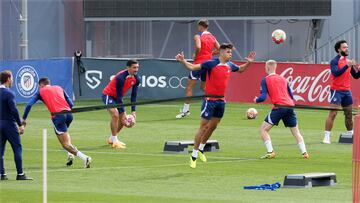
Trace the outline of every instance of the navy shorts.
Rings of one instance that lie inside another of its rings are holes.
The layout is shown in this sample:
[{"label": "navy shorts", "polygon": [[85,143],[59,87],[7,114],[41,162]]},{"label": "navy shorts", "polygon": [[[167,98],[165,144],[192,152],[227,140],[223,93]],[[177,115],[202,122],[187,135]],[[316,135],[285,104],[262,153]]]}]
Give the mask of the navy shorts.
[{"label": "navy shorts", "polygon": [[266,117],[264,120],[266,122],[272,125],[278,125],[281,119],[286,127],[295,127],[297,124],[297,120],[296,115],[293,109],[287,108],[275,108],[270,111],[270,112]]},{"label": "navy shorts", "polygon": [[212,117],[221,118],[223,117],[225,109],[225,101],[221,100],[203,100],[202,106],[201,109],[201,117],[205,119],[210,120]]},{"label": "navy shorts", "polygon": [[[117,102],[115,98],[108,95],[103,94],[102,97],[102,99],[105,105],[117,104]],[[118,112],[121,113],[123,113],[125,111],[124,108],[118,108]]]},{"label": "navy shorts", "polygon": [[54,126],[55,133],[58,135],[62,134],[67,132],[70,125],[73,119],[73,117],[71,113],[66,113],[68,114],[56,115],[52,118],[52,119]]},{"label": "navy shorts", "polygon": [[190,71],[189,74],[188,78],[191,80],[200,80],[204,82],[205,80],[206,82],[206,71],[202,70],[197,70],[195,71]]},{"label": "navy shorts", "polygon": [[353,104],[352,93],[350,90],[329,90],[331,91],[330,98],[331,98],[330,102],[331,104],[335,104],[343,107],[345,106],[349,106]]}]

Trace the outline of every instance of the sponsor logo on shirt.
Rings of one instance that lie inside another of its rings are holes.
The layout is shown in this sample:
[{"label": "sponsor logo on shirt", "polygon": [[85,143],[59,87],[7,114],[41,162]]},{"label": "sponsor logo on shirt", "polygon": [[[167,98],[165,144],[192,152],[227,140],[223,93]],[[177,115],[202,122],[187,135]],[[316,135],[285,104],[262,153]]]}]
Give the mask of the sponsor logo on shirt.
[{"label": "sponsor logo on shirt", "polygon": [[25,65],[20,68],[16,75],[16,78],[15,85],[20,95],[25,98],[29,98],[31,97],[37,92],[38,88],[38,82],[39,78],[38,75],[36,71],[33,67],[29,65]]}]

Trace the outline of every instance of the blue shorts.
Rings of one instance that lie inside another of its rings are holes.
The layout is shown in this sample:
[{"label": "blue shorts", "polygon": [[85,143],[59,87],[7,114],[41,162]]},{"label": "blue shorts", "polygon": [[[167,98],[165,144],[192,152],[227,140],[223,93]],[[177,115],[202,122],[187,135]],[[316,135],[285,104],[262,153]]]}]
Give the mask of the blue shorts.
[{"label": "blue shorts", "polygon": [[[105,105],[108,105],[117,104],[117,102],[115,98],[108,95],[103,94],[102,97],[102,99]],[[125,110],[124,108],[118,108],[119,113],[123,113]]]},{"label": "blue shorts", "polygon": [[203,100],[202,106],[201,109],[201,117],[205,119],[210,120],[212,117],[221,118],[223,117],[225,109],[225,101],[221,100]]},{"label": "blue shorts", "polygon": [[189,74],[188,78],[191,80],[197,80],[206,81],[206,71],[201,70],[197,70],[195,71],[190,71]]},{"label": "blue shorts", "polygon": [[56,135],[59,135],[67,132],[70,125],[73,119],[73,117],[71,113],[66,113],[68,114],[56,115],[52,118],[52,119],[54,126],[54,128]]},{"label": "blue shorts", "polygon": [[266,122],[272,125],[278,125],[279,121],[282,120],[286,128],[287,127],[295,127],[297,124],[297,120],[296,115],[293,109],[287,108],[275,108],[270,111],[270,112],[266,117],[264,120]]},{"label": "blue shorts", "polygon": [[343,107],[352,105],[353,104],[352,93],[350,90],[329,90],[331,91],[330,98],[331,98],[330,102],[331,104],[335,104]]}]

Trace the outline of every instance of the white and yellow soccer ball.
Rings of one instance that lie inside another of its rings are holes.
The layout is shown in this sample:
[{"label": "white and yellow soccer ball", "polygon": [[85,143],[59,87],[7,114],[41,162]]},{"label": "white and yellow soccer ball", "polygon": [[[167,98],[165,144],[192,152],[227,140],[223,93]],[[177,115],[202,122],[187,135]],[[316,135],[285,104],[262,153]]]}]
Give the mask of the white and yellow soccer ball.
[{"label": "white and yellow soccer ball", "polygon": [[135,117],[131,114],[127,115],[126,114],[125,127],[130,128],[134,126],[136,121],[135,122]]},{"label": "white and yellow soccer ball", "polygon": [[258,113],[256,109],[254,108],[250,108],[246,111],[246,115],[247,119],[255,119],[257,117]]},{"label": "white and yellow soccer ball", "polygon": [[277,44],[279,44],[283,43],[286,39],[286,34],[283,30],[279,29],[277,29],[273,31],[271,36],[273,41]]}]

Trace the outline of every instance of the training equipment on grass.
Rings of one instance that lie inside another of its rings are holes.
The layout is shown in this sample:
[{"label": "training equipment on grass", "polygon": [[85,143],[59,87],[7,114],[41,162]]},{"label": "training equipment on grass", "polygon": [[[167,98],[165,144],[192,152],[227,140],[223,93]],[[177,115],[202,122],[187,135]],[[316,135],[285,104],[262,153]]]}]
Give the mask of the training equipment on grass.
[{"label": "training equipment on grass", "polygon": [[284,177],[284,183],[283,187],[286,188],[310,188],[316,186],[331,186],[336,185],[337,182],[335,173],[306,173],[302,174],[290,174]]},{"label": "training equipment on grass", "polygon": [[352,186],[353,202],[359,202],[360,200],[360,115],[356,115],[354,119],[354,125],[353,144],[353,148],[352,167]]},{"label": "training equipment on grass", "polygon": [[126,114],[125,122],[125,126],[128,128],[130,128],[134,126],[135,122],[135,117],[131,114],[127,115]]},{"label": "training equipment on grass", "polygon": [[286,34],[283,30],[279,29],[277,29],[273,31],[271,36],[273,41],[277,44],[279,44],[283,43],[286,39]]},{"label": "training equipment on grass", "polygon": [[116,104],[102,105],[83,107],[75,108],[71,109],[71,111],[58,112],[53,114],[54,115],[58,115],[70,113],[77,113],[93,111],[105,109],[118,108],[130,106],[135,106],[153,104],[154,104],[177,101],[192,100],[196,100],[206,98],[222,98],[225,96],[215,95],[201,95],[197,96],[181,97],[180,97],[165,99],[154,100],[138,102],[134,102],[121,104]]},{"label": "training equipment on grass", "polygon": [[254,108],[250,108],[246,111],[246,115],[247,119],[255,119],[257,117],[258,113],[256,109]]},{"label": "training equipment on grass", "polygon": [[339,141],[337,142],[344,144],[352,144],[353,142],[353,135],[351,134],[345,133],[341,133],[339,139]]},{"label": "training equipment on grass", "polygon": [[242,188],[249,190],[269,190],[274,191],[281,187],[281,183],[279,182],[277,182],[273,184],[265,184],[259,185],[249,186],[245,186]]},{"label": "training equipment on grass", "polygon": [[[190,140],[183,140],[179,141],[166,141],[164,147],[164,153],[179,153],[188,154],[189,152],[188,146],[192,146],[194,145],[194,141]],[[219,151],[219,144],[217,140],[208,140],[204,148],[204,151],[207,152],[214,152]]]}]

